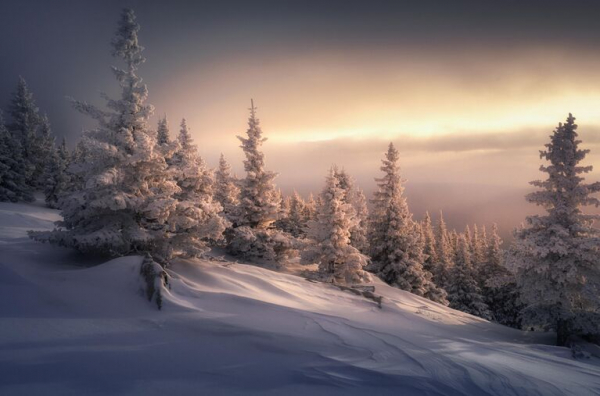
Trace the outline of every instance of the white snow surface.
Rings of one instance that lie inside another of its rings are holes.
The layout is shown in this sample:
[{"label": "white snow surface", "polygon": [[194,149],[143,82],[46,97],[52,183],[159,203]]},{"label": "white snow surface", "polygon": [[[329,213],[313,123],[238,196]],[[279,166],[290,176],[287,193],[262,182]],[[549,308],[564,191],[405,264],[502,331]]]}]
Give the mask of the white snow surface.
[{"label": "white snow surface", "polygon": [[384,297],[381,310],[374,302],[327,284],[309,282],[300,276],[232,262],[197,260],[175,262],[170,270],[172,288],[166,292],[162,311],[141,296],[138,272],[142,257],[126,257],[104,262],[61,248],[28,240],[26,229],[48,230],[59,217],[58,212],[35,205],[0,203],[0,395],[188,395],[365,395],[600,395],[600,359],[573,360],[569,349],[552,346],[553,335],[516,331],[445,307],[374,280],[375,293]]}]

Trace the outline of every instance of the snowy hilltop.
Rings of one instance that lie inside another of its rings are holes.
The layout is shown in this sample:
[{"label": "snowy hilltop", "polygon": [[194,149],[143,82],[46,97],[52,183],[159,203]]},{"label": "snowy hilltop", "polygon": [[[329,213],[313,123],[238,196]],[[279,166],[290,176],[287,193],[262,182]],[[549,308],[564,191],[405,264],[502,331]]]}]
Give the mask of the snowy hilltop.
[{"label": "snowy hilltop", "polygon": [[191,131],[184,117],[174,138],[166,116],[160,118],[155,129],[150,124],[155,107],[148,102],[149,91],[139,74],[146,59],[137,35],[141,28],[132,9],[122,13],[110,47],[117,66],[111,67],[120,94],[102,94],[104,107],[73,99],[72,106],[95,122],[74,144],[57,143],[48,118],[41,113],[25,80],[21,77],[4,116],[0,120],[0,394],[320,394],[485,395],[600,395],[600,231],[594,224],[600,216],[584,212],[586,206],[600,207],[600,182],[585,181],[593,167],[585,164],[586,154],[572,113],[555,128],[540,155],[542,179],[533,181],[527,200],[544,210],[527,217],[504,248],[497,225],[467,224],[463,231],[449,230],[441,210],[434,221],[428,211],[419,219],[410,210],[401,163],[403,147],[390,142],[373,174],[377,189],[367,195],[345,168],[332,163],[316,195],[283,194],[275,182],[279,175],[268,166],[263,145],[268,141],[252,98],[245,133],[237,136],[243,155],[243,174],[238,177],[222,154],[215,169],[203,159],[205,141]]},{"label": "snowy hilltop", "polygon": [[331,284],[310,281],[296,273],[292,264],[286,273],[219,259],[174,260],[169,270],[171,284],[164,294],[162,311],[141,298],[140,268],[143,258],[139,256],[123,257],[102,263],[60,247],[35,242],[27,237],[26,230],[51,230],[59,212],[34,204],[0,203],[0,395],[162,394],[357,395],[368,393],[383,395],[591,395],[600,394],[600,357],[574,359],[570,349],[553,346],[554,336],[511,329],[453,309],[390,286],[373,277],[374,295],[384,297],[380,308],[377,302]]}]

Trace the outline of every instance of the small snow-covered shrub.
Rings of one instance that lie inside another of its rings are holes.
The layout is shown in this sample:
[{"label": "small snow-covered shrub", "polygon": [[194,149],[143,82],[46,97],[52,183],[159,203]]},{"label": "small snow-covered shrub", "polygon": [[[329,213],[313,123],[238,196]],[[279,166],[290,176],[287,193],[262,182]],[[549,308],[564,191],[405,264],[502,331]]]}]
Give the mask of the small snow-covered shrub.
[{"label": "small snow-covered shrub", "polygon": [[155,262],[150,255],[146,255],[140,267],[140,275],[144,283],[144,293],[149,302],[155,301],[159,310],[162,308],[162,287],[168,284],[168,280],[167,275],[162,266]]}]

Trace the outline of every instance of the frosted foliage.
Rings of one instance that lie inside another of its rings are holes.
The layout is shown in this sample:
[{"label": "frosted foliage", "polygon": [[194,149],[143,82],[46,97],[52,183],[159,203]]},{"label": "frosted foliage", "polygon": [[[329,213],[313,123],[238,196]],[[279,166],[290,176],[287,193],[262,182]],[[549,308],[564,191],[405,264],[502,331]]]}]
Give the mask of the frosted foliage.
[{"label": "frosted foliage", "polygon": [[181,191],[176,194],[176,198],[181,201],[212,198],[214,181],[212,173],[207,167],[205,162],[198,153],[197,147],[194,143],[190,133],[185,118],[181,123],[181,128],[177,140],[178,146],[171,158],[169,170],[174,177]]},{"label": "frosted foliage", "polygon": [[544,208],[547,213],[527,217],[526,225],[515,232],[515,241],[511,251],[512,264],[518,268],[518,281],[522,291],[521,298],[525,305],[524,314],[525,324],[555,330],[558,334],[557,343],[562,346],[571,334],[591,335],[600,333],[600,244],[599,231],[592,226],[593,221],[599,219],[597,215],[584,214],[580,208],[587,205],[599,206],[600,202],[592,194],[600,191],[600,183],[585,184],[582,175],[591,171],[593,167],[579,165],[589,151],[580,149],[575,119],[570,113],[565,124],[560,124],[551,136],[551,140],[539,156],[550,163],[539,168],[548,176],[545,180],[538,180],[531,182],[538,190],[527,195],[527,200]]},{"label": "frosted foliage", "polygon": [[354,210],[357,221],[350,230],[351,234],[350,240],[352,245],[364,253],[366,253],[368,246],[367,236],[368,216],[367,202],[363,192],[355,186],[355,183],[351,176],[343,169],[338,169],[337,166],[334,170],[335,176],[338,180],[339,186],[343,191],[343,201],[351,205],[351,209]]},{"label": "frosted foliage", "polygon": [[265,229],[279,218],[279,197],[272,180],[277,176],[276,174],[265,169],[264,155],[260,149],[262,145],[267,139],[263,137],[259,121],[256,115],[256,109],[252,104],[250,116],[248,122],[247,137],[238,136],[246,158],[244,165],[246,176],[241,183],[239,214],[235,222],[237,226],[245,225],[254,228],[260,228]]},{"label": "frosted foliage", "polygon": [[31,179],[31,184],[35,186],[37,190],[45,188],[45,175],[46,167],[52,156],[55,149],[54,136],[53,138],[50,123],[48,118],[45,114],[40,120],[40,124],[36,135],[33,142],[32,162],[34,167],[34,170]]},{"label": "frosted foliage", "polygon": [[502,241],[498,235],[496,223],[494,224],[491,232],[489,243],[485,244],[487,248],[484,255],[484,259],[479,268],[479,282],[485,302],[489,307],[493,320],[499,323],[509,326],[519,328],[521,324],[520,312],[522,307],[519,301],[519,292],[514,274],[508,270],[504,264],[504,253],[501,248]]},{"label": "frosted foliage", "polygon": [[304,218],[304,220],[308,225],[308,222],[316,219],[317,209],[317,203],[312,193],[311,193],[308,198],[304,204],[303,214]]},{"label": "frosted foliage", "polygon": [[41,118],[33,97],[24,78],[20,76],[18,84],[8,108],[8,113],[11,121],[8,128],[15,142],[18,143],[19,155],[19,172],[24,179],[26,184],[32,187],[30,190],[31,194],[37,185],[36,177],[39,176],[39,164],[37,156],[38,152],[37,132],[40,126]]},{"label": "frosted foliage", "polygon": [[360,251],[364,253],[368,253],[368,241],[367,237],[368,221],[369,211],[368,213],[367,201],[363,191],[360,189],[356,189],[353,193],[351,202],[356,212],[358,223],[351,231],[351,243]]},{"label": "frosted foliage", "polygon": [[471,242],[471,248],[473,256],[473,260],[476,265],[477,266],[485,261],[486,247],[485,240],[481,236],[479,231],[479,227],[475,224],[473,230]]},{"label": "frosted foliage", "polygon": [[166,116],[160,119],[159,118],[157,129],[157,144],[160,145],[166,145],[170,143],[169,129],[168,122]]},{"label": "frosted foliage", "polygon": [[435,234],[436,240],[436,250],[437,260],[432,269],[435,283],[441,287],[446,288],[448,284],[449,271],[453,265],[454,257],[454,253],[446,224],[443,217],[443,213],[440,212]]},{"label": "frosted foliage", "polygon": [[246,226],[241,226],[228,231],[231,235],[228,238],[227,252],[235,256],[239,256],[247,260],[262,264],[268,263],[278,265],[283,262],[297,256],[297,244],[294,238],[289,235],[279,230],[271,229],[257,229]]},{"label": "frosted foliage", "polygon": [[215,174],[214,199],[221,205],[225,218],[231,221],[235,220],[236,207],[239,203],[239,195],[240,191],[236,184],[236,181],[231,172],[231,167],[222,154],[220,155],[219,166]]},{"label": "frosted foliage", "polygon": [[306,204],[295,190],[293,194],[285,199],[285,216],[277,222],[280,223],[279,227],[286,232],[290,233],[293,237],[302,237],[306,235],[307,226],[309,221],[306,215]]},{"label": "frosted foliage", "polygon": [[316,262],[319,266],[319,273],[325,281],[349,284],[370,281],[370,275],[362,269],[368,264],[368,259],[350,244],[351,229],[358,222],[354,210],[350,204],[345,202],[345,190],[340,187],[339,180],[336,176],[335,171],[332,167],[326,181],[325,186],[321,194],[322,203],[318,208],[317,218],[309,223],[308,236],[313,243],[303,252],[303,262]]},{"label": "frosted foliage", "polygon": [[67,171],[70,161],[70,155],[64,139],[58,149],[51,150],[51,155],[46,165],[44,176],[43,175],[45,200],[47,206],[53,208],[59,208],[61,199],[68,191],[70,183],[70,178]]},{"label": "frosted foliage", "polygon": [[449,277],[449,283],[446,289],[448,293],[448,299],[452,308],[481,317],[487,319],[491,319],[491,314],[488,307],[485,303],[479,287],[476,281],[474,272],[471,261],[471,255],[469,251],[469,243],[464,235],[460,235],[458,239],[458,246],[455,263],[450,272]]},{"label": "frosted foliage", "polygon": [[[222,208],[220,204],[213,200],[213,176],[198,152],[198,147],[194,144],[185,119],[181,123],[181,128],[177,140],[178,145],[170,160],[169,173],[176,181],[178,189],[175,195],[177,205],[168,218],[168,230],[172,233],[169,247],[180,256],[190,257],[199,255],[207,249],[209,241],[220,241],[223,237],[223,232],[229,223],[220,215]],[[167,146],[168,142],[162,145]]]},{"label": "frosted foliage", "polygon": [[433,283],[431,274],[423,268],[424,256],[420,230],[417,223],[413,220],[403,193],[403,182],[398,164],[399,154],[391,142],[382,164],[381,170],[385,173],[382,178],[376,179],[378,186],[378,191],[374,194],[372,211],[370,216],[369,239],[370,251],[373,262],[372,268],[375,273],[387,283],[440,303],[446,303],[445,292]]},{"label": "frosted foliage", "polygon": [[167,221],[177,208],[177,202],[173,196],[181,190],[169,175],[165,161],[165,153],[157,149],[155,137],[148,127],[147,122],[154,108],[146,103],[148,90],[136,73],[138,66],[144,61],[137,35],[139,28],[132,10],[124,10],[113,45],[113,54],[125,62],[125,69],[113,67],[114,74],[121,88],[121,98],[112,99],[105,95],[106,111],[84,102],[74,101],[75,108],[97,121],[97,128],[86,132],[81,141],[81,161],[68,168],[80,181],[79,187],[65,197],[61,202],[63,221],[58,223],[59,228],[49,233],[31,233],[35,239],[72,247],[85,252],[91,251],[113,255],[123,255],[143,251],[151,251],[158,260],[168,260],[173,249],[169,246]]},{"label": "frosted foliage", "polygon": [[31,188],[26,182],[25,176],[23,174],[23,160],[20,140],[16,139],[12,133],[10,133],[6,127],[1,112],[0,115],[0,201],[8,201],[13,202],[24,201],[29,202],[34,200]]},{"label": "frosted foliage", "polygon": [[439,258],[437,254],[436,247],[436,240],[430,215],[426,211],[425,217],[422,224],[422,232],[423,246],[424,262],[423,266],[425,270],[429,271],[430,273],[435,274],[439,263]]}]

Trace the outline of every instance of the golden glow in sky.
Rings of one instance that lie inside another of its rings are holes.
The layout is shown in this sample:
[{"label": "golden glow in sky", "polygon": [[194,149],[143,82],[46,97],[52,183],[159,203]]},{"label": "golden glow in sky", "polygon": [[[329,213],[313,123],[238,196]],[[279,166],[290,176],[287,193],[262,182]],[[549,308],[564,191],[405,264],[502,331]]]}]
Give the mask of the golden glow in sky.
[{"label": "golden glow in sky", "polygon": [[244,131],[249,97],[255,98],[264,130],[273,143],[309,142],[344,138],[365,139],[393,139],[403,136],[418,138],[451,135],[472,135],[544,129],[548,132],[571,111],[584,125],[600,125],[600,57],[574,57],[571,53],[556,49],[538,49],[534,51],[494,52],[430,53],[415,50],[392,56],[386,53],[353,52],[329,54],[303,54],[272,57],[259,64],[250,60],[225,61],[197,70],[192,67],[170,82],[171,102],[157,103],[157,108],[166,107],[170,116],[186,116],[200,140],[205,135],[216,145]]}]

